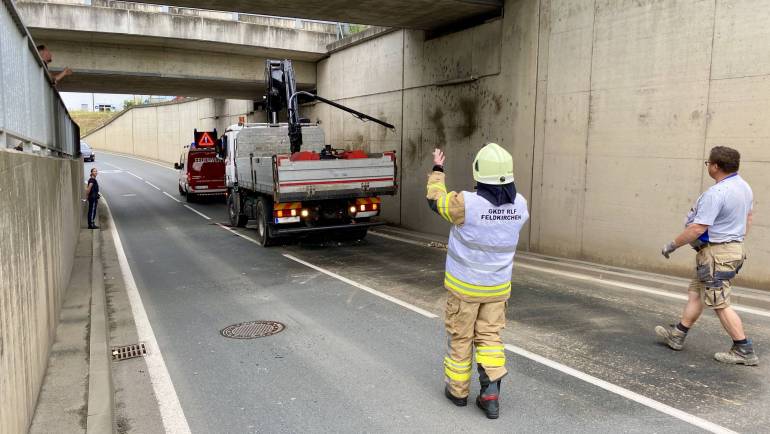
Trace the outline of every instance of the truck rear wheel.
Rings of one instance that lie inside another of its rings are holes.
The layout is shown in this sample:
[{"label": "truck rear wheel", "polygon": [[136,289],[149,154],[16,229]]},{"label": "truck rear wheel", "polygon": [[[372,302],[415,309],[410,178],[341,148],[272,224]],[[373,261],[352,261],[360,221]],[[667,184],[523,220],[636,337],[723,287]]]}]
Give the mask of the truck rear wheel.
[{"label": "truck rear wheel", "polygon": [[245,227],[248,221],[248,216],[244,215],[240,213],[239,198],[236,193],[228,195],[227,199],[228,213],[229,219],[231,226],[240,227]]},{"label": "truck rear wheel", "polygon": [[259,198],[257,202],[256,218],[257,222],[257,240],[264,248],[275,244],[275,239],[270,236],[269,225],[272,220],[272,216],[271,207],[269,207],[267,201],[263,198]]}]

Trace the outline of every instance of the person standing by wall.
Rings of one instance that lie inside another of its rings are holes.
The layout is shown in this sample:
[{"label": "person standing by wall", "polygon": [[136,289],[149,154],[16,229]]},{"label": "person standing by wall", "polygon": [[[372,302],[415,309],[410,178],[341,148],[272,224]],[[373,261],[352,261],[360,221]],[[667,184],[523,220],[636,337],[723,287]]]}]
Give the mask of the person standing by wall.
[{"label": "person standing by wall", "polygon": [[97,179],[98,171],[96,168],[92,168],[90,172],[90,177],[86,189],[86,193],[88,204],[88,229],[98,229],[99,227],[95,225],[95,221],[98,202],[100,197],[99,190],[99,185]]},{"label": "person standing by wall", "polygon": [[709,159],[705,162],[709,175],[716,183],[701,195],[687,217],[685,230],[663,248],[662,253],[666,258],[679,247],[689,243],[696,251],[696,275],[689,286],[688,300],[679,323],[668,328],[660,326],[655,327],[656,334],[665,340],[668,346],[675,350],[681,350],[689,332],[706,307],[714,310],[724,328],[732,338],[733,344],[729,352],[718,352],[714,356],[717,361],[732,364],[757,365],[758,357],[754,351],[752,342],[745,334],[741,319],[730,304],[731,281],[740,270],[746,258],[743,243],[752,221],[753,193],[747,182],[738,175],[740,160],[739,152],[729,147],[717,146],[710,151]]},{"label": "person standing by wall", "polygon": [[499,399],[501,378],[507,374],[505,351],[499,332],[505,327],[507,301],[510,295],[513,261],[520,231],[529,217],[526,199],[515,191],[512,155],[497,144],[489,143],[479,151],[473,164],[473,175],[477,185],[477,192],[447,192],[443,167],[445,159],[443,152],[437,148],[433,155],[434,166],[427,183],[427,197],[430,208],[452,224],[448,246],[444,285],[448,291],[445,316],[445,324],[448,337],[448,352],[444,360],[444,370],[446,378],[445,396],[458,407],[467,405],[471,375],[471,359],[474,349],[481,387],[476,402],[490,420],[499,417]]}]

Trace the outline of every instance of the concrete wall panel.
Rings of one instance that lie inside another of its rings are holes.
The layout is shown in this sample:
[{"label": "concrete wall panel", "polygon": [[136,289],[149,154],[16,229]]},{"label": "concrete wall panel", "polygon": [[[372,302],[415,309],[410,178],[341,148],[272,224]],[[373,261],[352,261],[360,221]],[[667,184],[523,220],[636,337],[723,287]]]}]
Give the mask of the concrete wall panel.
[{"label": "concrete wall panel", "polygon": [[83,187],[82,164],[79,160],[58,159],[4,151],[0,151],[0,203],[14,205],[0,207],[0,317],[0,432],[26,432],[31,421],[48,362],[48,356],[58,321],[61,305],[71,272],[80,225],[81,205],[80,198]]},{"label": "concrete wall panel", "polygon": [[715,20],[716,26],[713,45],[712,79],[716,80],[763,75],[770,73],[770,47],[765,43],[770,37],[770,10],[765,0],[733,0],[729,1],[718,1]]},{"label": "concrete wall panel", "polygon": [[[181,148],[183,144],[178,120],[179,118],[179,105],[166,105],[156,107],[157,123],[157,159],[163,161],[177,161],[179,157]],[[192,137],[191,133],[188,137]]]},{"label": "concrete wall panel", "polygon": [[159,127],[157,107],[150,107],[145,109],[133,111],[133,118],[134,124],[133,128],[134,146],[134,152],[136,155],[158,160],[159,158],[158,137]]}]

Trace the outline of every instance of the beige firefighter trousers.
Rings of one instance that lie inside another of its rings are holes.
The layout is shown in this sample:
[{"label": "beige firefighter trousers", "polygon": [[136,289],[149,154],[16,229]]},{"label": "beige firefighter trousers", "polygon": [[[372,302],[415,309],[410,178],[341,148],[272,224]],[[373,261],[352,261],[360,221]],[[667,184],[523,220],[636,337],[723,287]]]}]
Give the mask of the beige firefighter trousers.
[{"label": "beige firefighter trousers", "polygon": [[505,317],[506,301],[483,303],[463,301],[449,291],[447,298],[445,317],[445,324],[448,337],[448,353],[444,360],[444,371],[450,391],[455,397],[463,398],[469,396],[473,349],[475,345],[475,357],[477,364],[483,367],[492,382],[496,381],[504,376],[507,372],[505,365],[505,351],[499,333],[505,326]]}]

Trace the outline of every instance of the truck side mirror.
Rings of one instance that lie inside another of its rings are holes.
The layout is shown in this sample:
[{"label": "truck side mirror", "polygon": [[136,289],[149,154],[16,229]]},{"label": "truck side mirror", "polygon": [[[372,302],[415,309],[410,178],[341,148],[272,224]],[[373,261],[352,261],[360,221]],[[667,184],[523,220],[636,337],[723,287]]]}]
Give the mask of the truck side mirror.
[{"label": "truck side mirror", "polygon": [[174,163],[174,168],[178,170],[181,169],[180,164],[177,162]]}]

